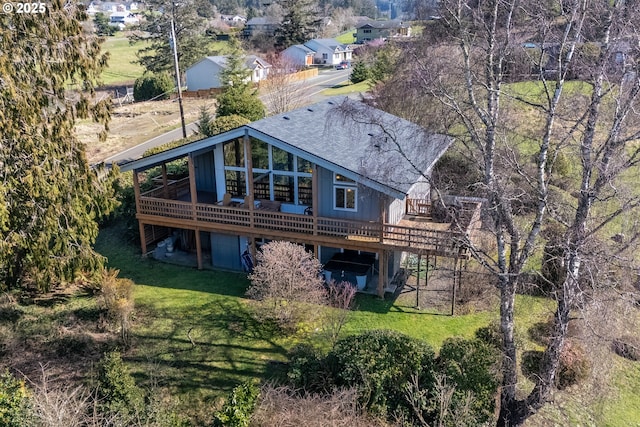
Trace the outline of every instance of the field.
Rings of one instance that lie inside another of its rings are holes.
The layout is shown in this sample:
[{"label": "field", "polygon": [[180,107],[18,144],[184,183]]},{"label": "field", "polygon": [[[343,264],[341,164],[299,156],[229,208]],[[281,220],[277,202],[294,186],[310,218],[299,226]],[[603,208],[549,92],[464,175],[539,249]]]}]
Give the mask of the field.
[{"label": "field", "polygon": [[107,37],[103,44],[103,51],[108,52],[110,58],[108,62],[108,66],[102,73],[101,84],[108,86],[133,85],[134,80],[142,75],[144,71],[143,67],[135,62],[137,58],[136,53],[139,48],[143,46],[142,42],[131,45],[123,33],[118,33],[118,35],[113,37]]}]

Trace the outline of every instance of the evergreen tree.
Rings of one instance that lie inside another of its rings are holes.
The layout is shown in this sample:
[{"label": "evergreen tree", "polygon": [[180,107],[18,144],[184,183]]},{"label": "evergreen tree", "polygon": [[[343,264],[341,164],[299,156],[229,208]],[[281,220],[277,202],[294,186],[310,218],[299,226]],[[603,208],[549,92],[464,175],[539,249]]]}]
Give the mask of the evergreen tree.
[{"label": "evergreen tree", "polygon": [[250,78],[251,71],[247,68],[245,55],[239,40],[234,37],[230,37],[230,52],[227,57],[226,62],[226,67],[221,74],[221,80],[223,83],[223,90],[221,95],[217,98],[218,104],[216,117],[220,117],[232,115],[239,115],[251,121],[259,120],[265,116],[265,109],[264,105],[257,95],[257,91],[252,85]]},{"label": "evergreen tree", "polygon": [[197,124],[198,133],[206,137],[212,136],[215,134],[212,129],[213,122],[213,118],[209,112],[208,107],[203,105],[200,108],[199,118]]},{"label": "evergreen tree", "polygon": [[183,1],[178,4],[163,0],[154,0],[146,4],[149,9],[145,14],[145,18],[138,28],[140,31],[132,32],[128,39],[132,42],[143,41],[147,44],[138,53],[138,62],[150,73],[168,72],[174,75],[174,57],[170,41],[171,27],[171,20],[174,20],[177,43],[178,60],[182,71],[200,60],[209,53],[209,40],[206,36],[206,21],[203,16],[209,15],[210,11],[202,13],[196,8],[194,0]]},{"label": "evergreen tree", "polygon": [[97,12],[94,17],[94,23],[95,29],[97,34],[103,36],[110,36],[114,35],[117,30],[115,26],[110,25],[109,18],[106,14],[102,12]]},{"label": "evergreen tree", "polygon": [[[0,14],[0,154],[0,288],[34,286],[42,290],[71,279],[78,270],[94,268],[101,264],[102,259],[91,247],[98,233],[97,218],[113,209],[113,196],[105,191],[106,181],[100,180],[87,163],[84,147],[75,136],[74,125],[77,118],[92,118],[107,127],[110,105],[108,101],[93,103],[93,85],[106,63],[107,57],[101,53],[99,40],[82,29],[87,16],[75,3],[53,0],[46,5],[46,13],[30,14]],[[70,85],[83,88],[83,92],[71,92],[65,89]]]},{"label": "evergreen tree", "polygon": [[313,0],[280,0],[280,4],[285,13],[280,26],[275,31],[276,40],[275,45],[279,50],[283,50],[290,46],[297,44],[301,44],[315,37],[319,30],[322,21],[316,17],[317,13]]},{"label": "evergreen tree", "polygon": [[350,77],[350,81],[355,84],[359,83],[368,79],[371,77],[371,72],[366,64],[362,61],[356,61],[352,70]]}]

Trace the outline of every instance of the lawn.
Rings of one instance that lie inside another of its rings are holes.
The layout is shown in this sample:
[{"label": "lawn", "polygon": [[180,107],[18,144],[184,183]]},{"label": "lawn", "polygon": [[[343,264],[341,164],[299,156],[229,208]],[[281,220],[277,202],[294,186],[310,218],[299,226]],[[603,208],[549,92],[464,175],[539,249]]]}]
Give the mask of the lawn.
[{"label": "lawn", "polygon": [[335,40],[339,43],[344,44],[350,44],[355,43],[355,39],[354,35],[356,31],[355,29],[352,29],[347,31],[336,37],[335,36]]},{"label": "lawn", "polygon": [[[107,228],[101,232],[96,249],[109,258],[109,266],[120,270],[120,276],[130,278],[136,283],[135,294],[136,306],[131,349],[124,355],[138,382],[144,385],[157,384],[164,387],[180,400],[184,411],[200,425],[210,420],[212,411],[231,388],[244,381],[260,381],[281,375],[288,351],[299,342],[311,342],[326,348],[328,344],[320,333],[309,332],[287,337],[254,320],[250,313],[250,302],[243,296],[249,282],[243,274],[180,267],[142,258],[137,247],[121,243],[126,240],[119,229]],[[342,336],[380,328],[393,329],[424,340],[438,350],[444,340],[451,336],[472,337],[475,330],[497,319],[496,310],[454,316],[432,314],[412,308],[406,300],[380,299],[374,296],[358,295],[355,309],[342,331]],[[555,400],[561,404],[545,406],[540,415],[533,418],[529,426],[544,426],[551,418],[577,426],[589,419],[600,425],[616,427],[630,425],[627,421],[640,419],[640,367],[611,354],[615,367],[613,371],[614,389],[607,396],[599,397],[586,412],[577,392],[559,393]],[[528,339],[528,330],[531,325],[547,319],[554,306],[548,299],[519,295],[516,300],[517,338],[523,349],[537,349],[537,345]],[[532,384],[524,380],[522,388],[524,393]]]},{"label": "lawn", "polygon": [[348,81],[347,82],[340,84],[328,89],[323,90],[321,95],[328,96],[332,96],[347,95],[355,93],[360,93],[367,92],[370,88],[369,81],[365,81],[355,84],[353,84]]},{"label": "lawn", "polygon": [[142,43],[138,43],[131,45],[126,37],[119,35],[120,36],[107,37],[103,45],[103,51],[108,52],[110,56],[108,63],[108,67],[102,72],[102,84],[107,85],[133,84],[134,80],[142,75],[144,71],[142,66],[133,62],[137,60],[136,51],[142,47]]},{"label": "lawn", "polygon": [[[120,269],[120,276],[132,279],[136,284],[135,296],[136,309],[131,350],[126,353],[126,360],[139,381],[147,385],[153,380],[165,386],[185,404],[185,410],[202,423],[210,413],[206,411],[234,386],[243,381],[257,381],[270,378],[280,373],[290,347],[302,341],[312,341],[321,346],[325,341],[321,335],[309,332],[290,337],[283,336],[255,321],[250,314],[249,301],[243,297],[248,283],[246,276],[233,273],[185,268],[141,258],[136,247],[121,244],[123,234],[108,228],[101,233],[97,246],[98,251],[108,257],[109,267]],[[489,323],[495,313],[481,313],[464,316],[431,315],[397,304],[392,300],[381,300],[373,296],[360,296],[357,301],[358,310],[353,312],[342,335],[380,328],[394,329],[425,340],[437,349],[446,337],[454,335],[471,337],[476,329]]]}]

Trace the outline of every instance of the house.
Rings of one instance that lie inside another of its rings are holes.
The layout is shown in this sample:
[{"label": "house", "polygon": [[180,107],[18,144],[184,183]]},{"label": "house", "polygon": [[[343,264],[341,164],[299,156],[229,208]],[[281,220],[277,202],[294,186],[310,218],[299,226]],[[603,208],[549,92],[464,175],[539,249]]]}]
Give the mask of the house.
[{"label": "house", "polygon": [[352,51],[351,47],[339,43],[334,39],[312,39],[303,45],[314,52],[314,63],[318,64],[334,66],[345,61],[350,62],[352,58]]},{"label": "house", "polygon": [[109,24],[113,26],[117,26],[122,31],[126,26],[131,25],[135,25],[139,23],[139,19],[134,13],[125,11],[123,12],[114,12],[110,15],[109,20]]},{"label": "house", "polygon": [[313,65],[314,61],[314,57],[316,52],[309,48],[303,45],[299,44],[289,47],[281,52],[281,56],[294,65],[302,68]]},{"label": "house", "polygon": [[358,44],[364,43],[378,39],[385,39],[399,37],[411,37],[411,27],[402,21],[396,20],[387,20],[383,21],[375,20],[368,20],[366,21],[361,21],[356,28],[355,39]]},{"label": "house", "polygon": [[247,21],[243,30],[243,37],[250,38],[255,36],[259,34],[263,34],[270,37],[274,36],[275,30],[279,27],[280,23],[277,19],[267,16],[261,17],[254,17]]},{"label": "house", "polygon": [[[221,74],[226,68],[227,57],[223,56],[208,56],[190,67],[186,71],[186,83],[189,91],[222,87],[224,82],[220,80]],[[251,73],[249,80],[255,83],[265,79],[268,75],[271,65],[262,59],[254,55],[248,55],[245,59],[245,66]]]},{"label": "house", "polygon": [[244,25],[247,21],[246,17],[239,15],[220,15],[220,19],[228,23],[233,26]]},{"label": "house", "polygon": [[[345,97],[336,97],[313,105],[263,119],[214,136],[121,165],[121,171],[133,171],[134,192],[143,255],[147,254],[153,243],[160,242],[152,253],[160,257],[172,254],[167,248],[195,253],[198,268],[211,267],[242,271],[243,262],[266,242],[277,239],[304,244],[323,263],[325,278],[351,281],[362,291],[384,295],[399,272],[402,255],[406,252],[461,258],[469,257],[464,243],[480,211],[474,206],[464,225],[432,222],[426,217],[430,188],[426,178],[437,160],[453,142],[449,137],[431,133],[412,123]],[[152,170],[159,171],[154,188],[142,193],[139,178]],[[187,163],[184,175],[172,176],[167,173],[167,164],[181,160]]]}]

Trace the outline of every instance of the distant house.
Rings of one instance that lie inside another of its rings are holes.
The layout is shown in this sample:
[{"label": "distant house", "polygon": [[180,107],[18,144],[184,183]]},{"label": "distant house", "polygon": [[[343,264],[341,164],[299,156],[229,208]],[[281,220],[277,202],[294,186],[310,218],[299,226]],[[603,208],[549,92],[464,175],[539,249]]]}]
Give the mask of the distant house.
[{"label": "distant house", "polygon": [[280,24],[276,19],[266,16],[268,17],[255,17],[247,21],[243,30],[243,36],[247,38],[253,37],[259,34],[264,34],[268,36],[273,36],[276,30]]},{"label": "distant house", "polygon": [[305,67],[313,65],[314,57],[316,52],[309,48],[303,45],[299,44],[298,45],[294,45],[284,50],[281,54],[284,59],[285,57],[287,61],[299,67]]},{"label": "distant house", "polygon": [[247,21],[246,17],[239,15],[220,15],[220,19],[230,25],[235,26],[241,25],[246,23]]},{"label": "distant house", "polygon": [[376,21],[378,20],[368,20],[366,21],[361,21],[356,28],[355,39],[356,37],[356,43],[364,43],[378,39],[385,39],[397,37],[411,37],[411,30],[410,26],[402,21],[396,20]]},{"label": "distant house", "polygon": [[352,49],[347,45],[341,44],[334,39],[312,39],[303,45],[314,52],[314,64],[330,65],[333,66],[339,64],[344,61],[351,61],[352,57]]},{"label": "distant house", "polygon": [[[205,89],[220,88],[225,83],[221,81],[221,74],[227,67],[227,56],[208,56],[203,59],[186,70],[186,84],[189,91]],[[250,81],[256,83],[267,78],[271,65],[262,59],[254,55],[246,56],[245,65],[251,72]]]},{"label": "distant house", "polygon": [[110,15],[109,20],[109,24],[117,27],[122,31],[126,26],[131,25],[135,25],[139,23],[139,19],[134,13],[126,11],[120,11],[118,12],[114,12]]}]

